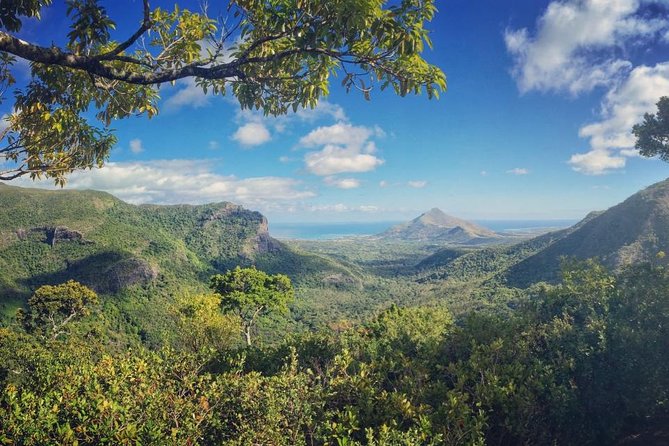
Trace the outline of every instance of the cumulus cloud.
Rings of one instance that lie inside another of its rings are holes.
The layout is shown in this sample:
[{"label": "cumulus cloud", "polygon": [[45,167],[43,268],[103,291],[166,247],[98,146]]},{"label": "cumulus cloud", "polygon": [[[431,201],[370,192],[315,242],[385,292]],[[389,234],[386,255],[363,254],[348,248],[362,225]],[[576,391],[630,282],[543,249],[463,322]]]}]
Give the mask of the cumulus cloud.
[{"label": "cumulus cloud", "polygon": [[129,147],[130,151],[134,154],[138,154],[144,151],[143,144],[142,146],[142,141],[139,139],[131,139],[129,143]]},{"label": "cumulus cloud", "polygon": [[324,183],[330,186],[335,187],[341,189],[351,189],[358,188],[361,184],[360,180],[353,178],[346,178],[326,177],[324,179]]},{"label": "cumulus cloud", "polygon": [[261,145],[267,142],[271,139],[271,134],[264,124],[256,122],[249,122],[239,127],[232,137],[232,139],[244,146],[248,147]]},{"label": "cumulus cloud", "polygon": [[[323,118],[330,118],[336,121],[347,121],[348,118],[343,108],[337,104],[334,104],[324,100],[322,100],[313,108],[300,108],[295,112],[294,116],[303,121],[308,122],[314,122]],[[289,117],[291,115],[285,115],[285,117]]]},{"label": "cumulus cloud", "polygon": [[304,147],[314,147],[323,145],[360,146],[366,143],[373,136],[385,136],[383,130],[377,127],[371,128],[360,126],[355,126],[342,122],[329,126],[319,127],[300,139],[300,145]]},{"label": "cumulus cloud", "polygon": [[586,153],[576,154],[572,155],[569,161],[569,163],[575,171],[589,175],[599,175],[610,172],[611,170],[623,168],[626,163],[625,157],[614,155],[608,150],[597,150],[592,150]]},{"label": "cumulus cloud", "polygon": [[427,186],[428,182],[423,180],[415,180],[413,181],[408,181],[407,185],[410,187],[415,188],[423,188]]},{"label": "cumulus cloud", "polygon": [[384,161],[371,154],[358,153],[355,149],[346,148],[342,148],[335,146],[326,146],[323,150],[305,155],[304,161],[307,168],[313,174],[324,176],[335,174],[344,173],[366,172],[374,169]]},{"label": "cumulus cloud", "polygon": [[372,205],[368,205],[350,206],[342,203],[333,204],[311,205],[305,206],[303,209],[312,212],[331,212],[335,213],[356,212],[361,212],[372,213],[377,212],[381,209],[377,206]]},{"label": "cumulus cloud", "polygon": [[518,175],[525,175],[529,174],[529,170],[525,168],[521,168],[517,167],[506,171],[507,174]]},{"label": "cumulus cloud", "polygon": [[567,91],[575,95],[589,91],[598,86],[610,86],[625,76],[633,67],[629,61],[615,57],[615,51],[630,41],[637,44],[640,39],[648,39],[663,35],[669,26],[665,17],[649,17],[640,13],[642,0],[568,0],[551,2],[537,23],[536,31],[533,35],[527,28],[506,30],[504,37],[507,49],[514,59],[513,74],[522,93],[533,90],[546,91]]},{"label": "cumulus cloud", "polygon": [[631,132],[632,127],[642,120],[644,113],[655,111],[655,105],[661,96],[669,96],[669,62],[664,62],[651,67],[643,66],[636,67],[625,81],[609,91],[603,100],[601,113],[601,120],[584,126],[579,131],[580,136],[589,140],[591,150],[586,153],[575,154],[570,158],[569,163],[575,171],[592,175],[602,174],[625,167],[627,157],[638,155],[634,148],[635,139]]},{"label": "cumulus cloud", "polygon": [[[99,169],[75,172],[70,175],[67,186],[68,189],[92,189],[106,191],[126,201],[137,204],[142,203],[168,204],[183,203],[198,204],[212,202],[229,201],[249,206],[266,208],[280,202],[292,202],[313,197],[314,193],[302,188],[300,182],[292,178],[272,177],[238,178],[232,175],[221,175],[211,171],[212,160],[176,160],[157,160],[142,162],[111,162]],[[21,179],[12,183],[23,186],[55,188],[50,180],[33,182],[27,179]]]},{"label": "cumulus cloud", "polygon": [[307,148],[323,147],[321,150],[308,153],[304,156],[305,165],[308,171],[314,174],[322,176],[328,176],[341,173],[364,172],[370,171],[383,164],[385,161],[375,155],[377,149],[372,137],[382,137],[385,133],[379,128],[370,128],[362,126],[354,126],[347,123],[340,122],[330,126],[318,127],[300,139],[300,146]]},{"label": "cumulus cloud", "polygon": [[278,116],[265,116],[262,112],[255,110],[238,110],[236,119],[239,125],[239,127],[233,136],[233,139],[246,146],[254,146],[264,144],[270,140],[272,132],[276,134],[284,133],[293,125],[299,122],[311,123],[325,118],[329,118],[339,122],[346,122],[348,118],[341,106],[324,101],[321,101],[315,108],[300,108],[294,113]]},{"label": "cumulus cloud", "polygon": [[320,101],[316,107],[312,108],[298,108],[297,112],[278,116],[266,116],[261,112],[257,110],[237,110],[237,122],[241,125],[249,123],[256,123],[261,124],[277,133],[283,133],[297,123],[313,123],[320,120],[329,119],[339,122],[347,122],[348,118],[344,110],[341,106],[325,101]]},{"label": "cumulus cloud", "polygon": [[186,78],[176,82],[176,92],[169,97],[164,102],[164,110],[171,112],[179,110],[183,108],[201,108],[209,105],[211,100],[211,93],[208,95],[203,92],[202,88],[196,85],[194,78]]}]

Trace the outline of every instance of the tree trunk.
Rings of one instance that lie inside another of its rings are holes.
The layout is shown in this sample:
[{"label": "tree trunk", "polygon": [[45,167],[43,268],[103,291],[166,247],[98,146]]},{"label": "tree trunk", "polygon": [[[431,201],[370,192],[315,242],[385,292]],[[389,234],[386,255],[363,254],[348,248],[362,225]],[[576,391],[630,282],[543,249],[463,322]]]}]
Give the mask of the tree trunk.
[{"label": "tree trunk", "polygon": [[246,344],[247,346],[251,346],[251,327],[250,325],[246,327],[244,332]]}]

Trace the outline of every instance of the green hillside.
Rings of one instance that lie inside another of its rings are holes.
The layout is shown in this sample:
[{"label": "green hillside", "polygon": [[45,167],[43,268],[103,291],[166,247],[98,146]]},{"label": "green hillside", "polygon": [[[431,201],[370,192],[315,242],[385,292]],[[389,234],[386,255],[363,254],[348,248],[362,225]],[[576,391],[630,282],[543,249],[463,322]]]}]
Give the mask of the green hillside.
[{"label": "green hillside", "polygon": [[496,247],[467,251],[449,248],[442,249],[418,263],[416,269],[420,281],[477,281],[483,284],[498,284],[524,288],[541,281],[556,282],[560,280],[560,266],[563,259],[570,258],[581,260],[594,258],[616,271],[625,266],[650,261],[657,261],[658,254],[669,251],[669,179],[642,190],[605,212],[594,212],[572,227],[542,235],[510,246]]},{"label": "green hillside", "polygon": [[559,280],[561,258],[568,257],[580,259],[596,258],[605,265],[617,271],[624,266],[655,260],[658,253],[669,252],[669,179],[655,184],[633,195],[621,203],[580,223],[569,234],[542,250],[511,267],[504,275],[510,285],[524,287],[541,280],[555,282]]},{"label": "green hillside", "polygon": [[[354,272],[347,267],[324,257],[295,250],[271,238],[267,231],[267,220],[260,214],[231,203],[219,203],[195,206],[187,205],[165,206],[128,204],[106,193],[94,191],[53,191],[0,185],[0,205],[4,211],[0,217],[0,310],[6,317],[12,317],[32,291],[41,285],[61,283],[73,278],[106,295],[115,296],[117,303],[131,307],[133,312],[143,312],[137,296],[162,296],[168,298],[184,290],[205,291],[211,275],[237,265],[256,265],[263,270],[288,274],[297,285],[328,286],[334,282],[355,283]],[[128,316],[139,321],[144,317]],[[145,307],[161,306],[154,303]]]}]

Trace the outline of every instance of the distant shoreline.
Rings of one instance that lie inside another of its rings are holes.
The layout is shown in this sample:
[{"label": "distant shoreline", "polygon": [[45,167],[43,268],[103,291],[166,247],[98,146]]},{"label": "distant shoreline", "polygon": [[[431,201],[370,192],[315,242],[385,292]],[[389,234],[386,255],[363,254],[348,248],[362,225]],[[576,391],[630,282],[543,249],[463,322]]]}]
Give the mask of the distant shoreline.
[{"label": "distant shoreline", "polygon": [[[269,223],[269,231],[271,236],[283,240],[334,240],[370,236],[378,234],[401,221],[381,221],[377,222],[341,222],[331,223],[303,222]],[[566,228],[580,221],[576,219],[555,219],[553,220],[475,220],[474,222],[496,232],[512,234],[533,233],[541,233]]]}]

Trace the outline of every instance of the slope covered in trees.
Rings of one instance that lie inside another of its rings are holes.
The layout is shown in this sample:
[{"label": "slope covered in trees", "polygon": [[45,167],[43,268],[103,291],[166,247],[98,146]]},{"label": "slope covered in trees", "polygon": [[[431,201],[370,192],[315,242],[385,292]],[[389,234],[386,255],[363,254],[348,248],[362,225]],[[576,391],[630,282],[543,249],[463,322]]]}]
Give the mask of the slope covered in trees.
[{"label": "slope covered in trees", "polygon": [[[393,445],[531,444],[610,445],[641,430],[647,420],[665,420],[669,388],[669,364],[666,350],[669,322],[669,274],[663,267],[639,266],[615,276],[593,263],[566,270],[563,284],[538,290],[509,319],[473,313],[456,321],[443,307],[403,309],[394,306],[359,327],[339,332],[312,333],[285,340],[271,347],[240,350],[215,338],[200,337],[197,349],[178,348],[151,350],[141,347],[117,350],[89,323],[100,315],[95,311],[64,339],[39,338],[16,327],[0,329],[0,440],[12,444],[130,444]],[[211,325],[202,312],[180,312],[184,324]]]}]

